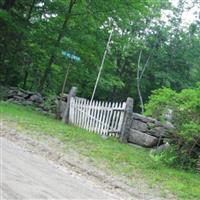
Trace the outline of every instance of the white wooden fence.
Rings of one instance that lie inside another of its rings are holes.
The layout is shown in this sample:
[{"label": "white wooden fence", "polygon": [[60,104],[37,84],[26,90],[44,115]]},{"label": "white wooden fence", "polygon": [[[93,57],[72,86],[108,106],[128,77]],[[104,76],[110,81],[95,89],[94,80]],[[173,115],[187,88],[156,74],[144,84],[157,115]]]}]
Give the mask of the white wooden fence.
[{"label": "white wooden fence", "polygon": [[73,97],[70,101],[70,105],[69,120],[70,123],[78,126],[87,130],[91,132],[95,132],[101,134],[101,135],[118,136],[120,132],[124,115],[124,112],[126,104],[125,102],[121,103],[102,102],[100,101],[92,101],[85,99],[77,97]]}]

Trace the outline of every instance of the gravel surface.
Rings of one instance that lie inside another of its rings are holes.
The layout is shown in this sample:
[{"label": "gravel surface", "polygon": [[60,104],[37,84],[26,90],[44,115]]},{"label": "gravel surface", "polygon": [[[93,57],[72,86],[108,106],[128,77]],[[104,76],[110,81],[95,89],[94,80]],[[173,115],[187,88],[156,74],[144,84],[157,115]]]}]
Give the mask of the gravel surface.
[{"label": "gravel surface", "polygon": [[1,185],[2,198],[5,199],[68,199],[120,199],[112,194],[105,191],[100,187],[94,183],[83,177],[73,172],[74,171],[67,170],[62,167],[44,159],[40,156],[34,155],[26,151],[14,143],[4,138],[0,138],[0,146],[2,151],[1,176],[2,180]]}]

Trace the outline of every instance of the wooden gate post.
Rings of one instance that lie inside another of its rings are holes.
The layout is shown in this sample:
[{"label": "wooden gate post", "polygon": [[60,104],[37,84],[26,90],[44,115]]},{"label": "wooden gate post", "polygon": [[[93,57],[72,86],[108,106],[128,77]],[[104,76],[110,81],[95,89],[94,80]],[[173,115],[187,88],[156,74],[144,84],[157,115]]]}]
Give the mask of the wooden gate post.
[{"label": "wooden gate post", "polygon": [[64,112],[64,114],[62,120],[64,123],[69,123],[69,116],[70,106],[70,102],[71,98],[76,96],[77,88],[76,87],[72,87],[70,91],[69,92],[67,99],[67,103],[66,108]]},{"label": "wooden gate post", "polygon": [[124,116],[121,129],[120,133],[120,137],[119,138],[121,142],[125,143],[129,142],[126,140],[128,140],[128,136],[130,131],[132,121],[133,105],[133,98],[128,97],[126,101],[126,105],[124,113]]}]

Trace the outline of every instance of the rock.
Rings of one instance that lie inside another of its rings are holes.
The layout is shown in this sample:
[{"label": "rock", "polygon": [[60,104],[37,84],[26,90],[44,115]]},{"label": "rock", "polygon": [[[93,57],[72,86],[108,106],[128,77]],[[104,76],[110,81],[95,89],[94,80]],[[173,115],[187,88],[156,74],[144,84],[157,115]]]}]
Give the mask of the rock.
[{"label": "rock", "polygon": [[170,122],[168,121],[163,124],[163,125],[166,129],[173,130],[175,128],[173,124]]},{"label": "rock", "polygon": [[34,94],[35,93],[27,90],[26,93],[27,94],[30,96]]},{"label": "rock", "polygon": [[164,137],[165,136],[167,131],[166,130],[163,126],[157,126],[159,127],[155,127],[149,130],[149,134],[155,136],[156,137],[160,137],[160,136]]},{"label": "rock", "polygon": [[16,87],[10,87],[11,91],[12,90],[18,91],[18,88]]},{"label": "rock", "polygon": [[12,102],[16,99],[13,98],[10,98],[6,101],[8,102]]},{"label": "rock", "polygon": [[144,132],[147,132],[148,131],[148,127],[147,124],[141,121],[137,120],[133,120],[132,123],[131,128],[137,130]]},{"label": "rock", "polygon": [[28,106],[33,105],[33,102],[28,100],[26,100],[22,102],[23,105]]},{"label": "rock", "polygon": [[158,153],[163,151],[164,150],[165,150],[170,147],[170,144],[168,143],[164,143],[166,144],[163,144],[159,146],[155,149],[154,148],[153,152]]},{"label": "rock", "polygon": [[132,118],[133,116],[133,120],[136,119],[134,120],[139,120],[146,123],[148,122],[155,123],[157,120],[153,118],[144,116],[145,115],[141,115],[137,113],[133,113]]},{"label": "rock", "polygon": [[26,94],[20,91],[19,92],[18,90],[17,95],[21,97],[25,97],[26,95]]},{"label": "rock", "polygon": [[57,106],[56,111],[56,115],[58,119],[62,119],[64,115],[65,110],[67,105],[67,103],[63,101],[57,101],[56,104]]},{"label": "rock", "polygon": [[20,96],[13,96],[13,99],[16,101],[23,101],[24,98]]},{"label": "rock", "polygon": [[135,130],[131,129],[130,132],[129,136],[128,141],[142,146],[145,147],[152,147],[156,146],[158,142],[158,138],[155,137],[147,134],[140,131]]},{"label": "rock", "polygon": [[43,103],[43,99],[41,95],[38,93],[37,93],[33,95],[29,98],[29,100],[34,102],[35,103],[40,103],[38,104]]},{"label": "rock", "polygon": [[149,130],[154,128],[155,127],[156,127],[155,123],[147,122],[147,126]]},{"label": "rock", "polygon": [[163,143],[165,144],[170,142],[170,139],[166,137],[164,138],[163,139]]},{"label": "rock", "polygon": [[160,121],[156,120],[155,122],[155,126],[163,126],[163,125]]},{"label": "rock", "polygon": [[16,95],[17,95],[17,91],[13,90],[9,90],[8,93],[7,97],[10,98],[11,98]]},{"label": "rock", "polygon": [[167,109],[166,110],[164,114],[164,119],[167,121],[171,121],[173,117],[173,110],[169,108]]}]

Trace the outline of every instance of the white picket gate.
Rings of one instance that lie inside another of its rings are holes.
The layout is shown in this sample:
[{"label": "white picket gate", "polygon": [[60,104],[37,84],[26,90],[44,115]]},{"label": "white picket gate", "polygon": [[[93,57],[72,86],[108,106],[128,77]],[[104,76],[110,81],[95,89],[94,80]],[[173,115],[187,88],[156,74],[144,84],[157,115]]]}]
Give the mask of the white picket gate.
[{"label": "white picket gate", "polygon": [[124,115],[124,112],[126,104],[125,102],[121,103],[102,102],[100,101],[92,101],[82,98],[77,97],[73,97],[70,101],[70,105],[69,120],[70,123],[78,126],[87,130],[91,132],[95,132],[101,134],[101,135],[118,136],[120,132]]}]

